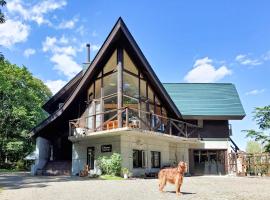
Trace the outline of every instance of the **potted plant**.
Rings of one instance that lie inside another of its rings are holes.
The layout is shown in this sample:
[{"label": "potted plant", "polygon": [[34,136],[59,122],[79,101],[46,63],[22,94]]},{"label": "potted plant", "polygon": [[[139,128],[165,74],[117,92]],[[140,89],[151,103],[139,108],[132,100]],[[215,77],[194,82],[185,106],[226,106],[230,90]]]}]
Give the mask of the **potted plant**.
[{"label": "potted plant", "polygon": [[124,178],[124,179],[128,179],[129,171],[129,169],[127,168],[123,168],[122,171]]}]

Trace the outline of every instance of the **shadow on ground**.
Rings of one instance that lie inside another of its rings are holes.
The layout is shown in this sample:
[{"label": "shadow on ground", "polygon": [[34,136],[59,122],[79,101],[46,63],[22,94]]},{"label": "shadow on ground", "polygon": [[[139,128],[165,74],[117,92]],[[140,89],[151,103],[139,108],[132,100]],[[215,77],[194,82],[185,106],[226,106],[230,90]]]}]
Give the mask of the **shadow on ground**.
[{"label": "shadow on ground", "polygon": [[56,182],[79,181],[99,180],[98,179],[90,178],[85,178],[73,176],[31,176],[30,173],[24,173],[18,173],[0,174],[0,187],[2,187],[5,189],[17,189],[33,187],[39,188],[43,188],[49,186],[49,184],[47,183]]}]

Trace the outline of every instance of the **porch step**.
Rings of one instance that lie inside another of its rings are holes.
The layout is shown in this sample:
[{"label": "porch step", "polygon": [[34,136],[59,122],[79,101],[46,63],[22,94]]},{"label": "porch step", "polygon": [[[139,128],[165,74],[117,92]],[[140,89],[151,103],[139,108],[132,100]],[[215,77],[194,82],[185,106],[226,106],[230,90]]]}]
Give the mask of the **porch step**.
[{"label": "porch step", "polygon": [[49,176],[67,175],[69,175],[71,174],[71,161],[49,161],[43,169],[42,171],[42,175]]}]

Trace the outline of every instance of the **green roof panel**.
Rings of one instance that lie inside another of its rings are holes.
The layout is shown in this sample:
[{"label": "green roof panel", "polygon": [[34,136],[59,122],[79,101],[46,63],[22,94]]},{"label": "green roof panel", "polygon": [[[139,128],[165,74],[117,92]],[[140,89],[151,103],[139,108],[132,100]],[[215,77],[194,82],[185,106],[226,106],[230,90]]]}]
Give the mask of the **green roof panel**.
[{"label": "green roof panel", "polygon": [[205,116],[218,117],[218,116],[230,119],[241,119],[245,116],[245,112],[242,105],[238,94],[236,89],[234,85],[230,83],[163,83],[163,85],[173,101],[183,116],[183,117],[194,116]]}]

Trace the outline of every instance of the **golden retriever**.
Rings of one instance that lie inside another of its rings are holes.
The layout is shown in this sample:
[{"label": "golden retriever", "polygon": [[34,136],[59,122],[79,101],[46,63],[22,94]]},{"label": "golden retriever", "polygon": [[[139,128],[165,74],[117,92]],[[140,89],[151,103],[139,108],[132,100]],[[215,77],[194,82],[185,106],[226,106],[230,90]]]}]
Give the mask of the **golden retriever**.
[{"label": "golden retriever", "polygon": [[181,160],[176,168],[167,168],[160,170],[159,174],[158,172],[159,185],[159,189],[162,193],[167,182],[171,183],[176,185],[176,194],[179,195],[180,193],[180,188],[183,182],[184,173],[185,173],[187,169],[187,164],[184,162],[182,161]]}]

